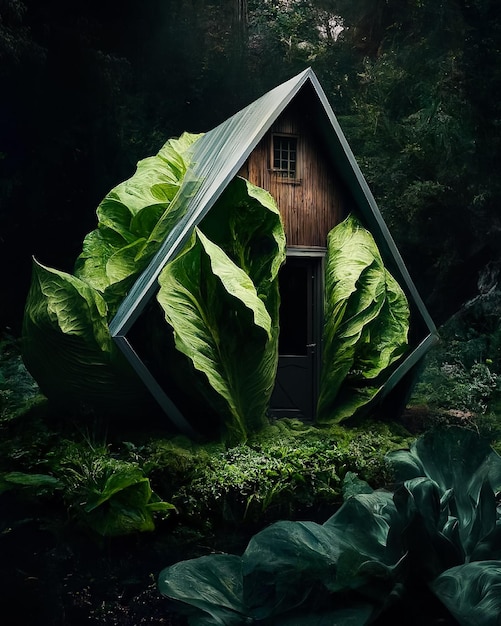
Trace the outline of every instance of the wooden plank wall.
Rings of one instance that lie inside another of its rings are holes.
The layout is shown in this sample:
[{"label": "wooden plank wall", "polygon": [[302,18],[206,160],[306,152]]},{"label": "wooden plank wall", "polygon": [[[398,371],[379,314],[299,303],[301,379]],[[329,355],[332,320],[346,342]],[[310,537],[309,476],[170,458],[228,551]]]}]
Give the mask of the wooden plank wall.
[{"label": "wooden plank wall", "polygon": [[[241,175],[255,184],[268,190],[276,200],[283,219],[288,246],[326,247],[327,233],[345,217],[347,213],[341,189],[332,166],[324,155],[320,140],[316,137],[313,126],[298,106],[290,106],[280,117],[250,156],[240,171]],[[299,182],[290,181],[273,172],[271,168],[271,145],[273,133],[297,135],[298,167]]]}]

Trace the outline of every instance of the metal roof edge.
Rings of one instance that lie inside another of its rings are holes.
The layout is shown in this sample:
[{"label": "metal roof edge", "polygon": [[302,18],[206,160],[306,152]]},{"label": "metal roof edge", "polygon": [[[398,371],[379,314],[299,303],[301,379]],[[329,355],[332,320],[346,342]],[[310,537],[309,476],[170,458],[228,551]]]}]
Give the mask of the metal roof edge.
[{"label": "metal roof edge", "polygon": [[378,398],[382,399],[388,395],[396,385],[412,368],[416,366],[431,348],[439,342],[438,333],[434,332],[426,336],[411,353],[407,355],[400,365],[396,368],[385,382],[378,394]]},{"label": "metal roof edge", "polygon": [[119,348],[159,405],[168,416],[171,421],[182,433],[193,438],[197,438],[197,434],[179,410],[152,375],[126,338],[119,335],[119,337],[114,337],[115,342]]}]

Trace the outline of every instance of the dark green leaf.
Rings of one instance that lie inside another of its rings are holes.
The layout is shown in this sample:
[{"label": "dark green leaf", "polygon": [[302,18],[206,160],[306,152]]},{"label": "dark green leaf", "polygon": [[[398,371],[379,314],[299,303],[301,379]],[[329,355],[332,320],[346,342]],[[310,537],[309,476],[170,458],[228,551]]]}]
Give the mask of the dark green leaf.
[{"label": "dark green leaf", "polygon": [[95,403],[110,411],[128,411],[139,402],[144,401],[144,391],[130,370],[124,367],[110,336],[107,321],[108,307],[101,293],[83,281],[68,274],[47,268],[35,262],[31,286],[27,301],[23,325],[23,357],[30,372],[37,381],[44,394],[62,403],[90,404]]},{"label": "dark green leaf", "polygon": [[180,604],[180,609],[191,616],[190,623],[199,626],[240,626],[245,623],[246,610],[243,602],[242,579],[242,566],[240,557],[229,555],[211,555],[192,560],[178,563],[163,570],[160,574],[158,582],[159,589],[162,594]]},{"label": "dark green leaf", "polygon": [[[442,516],[451,516],[457,520],[454,534],[460,538],[459,548],[468,556],[475,550],[475,546],[494,531],[496,520],[494,492],[498,490],[501,483],[501,459],[477,433],[462,428],[451,428],[446,430],[436,430],[422,436],[412,445],[410,451],[393,452],[388,455],[388,459],[394,468],[397,480],[416,475],[429,477],[437,486],[441,500]],[[443,526],[448,519],[442,519]]]},{"label": "dark green leaf", "polygon": [[433,591],[462,626],[470,626],[475,623],[484,626],[499,626],[499,621],[501,614],[501,561],[481,561],[458,566],[450,569],[439,576],[431,585]]},{"label": "dark green leaf", "polygon": [[16,487],[22,487],[30,489],[36,492],[45,491],[49,491],[51,492],[62,487],[62,484],[60,480],[50,475],[42,474],[32,474],[21,472],[8,472],[0,476],[0,493]]},{"label": "dark green leaf", "polygon": [[367,482],[361,479],[353,472],[347,472],[343,480],[342,487],[343,499],[346,501],[349,497],[360,494],[367,493],[371,493],[374,491]]}]

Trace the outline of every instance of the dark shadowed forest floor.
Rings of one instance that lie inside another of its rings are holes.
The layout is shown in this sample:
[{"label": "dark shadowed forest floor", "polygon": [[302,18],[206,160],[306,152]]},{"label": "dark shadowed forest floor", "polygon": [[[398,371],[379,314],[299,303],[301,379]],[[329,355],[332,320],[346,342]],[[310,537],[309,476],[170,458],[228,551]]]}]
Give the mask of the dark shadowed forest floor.
[{"label": "dark shadowed forest floor", "polygon": [[[33,518],[33,511],[25,511],[25,519],[21,518],[23,512],[19,502],[10,501],[3,494],[2,499],[2,516],[0,546],[1,553],[0,574],[2,624],[6,626],[76,626],[80,624],[110,626],[135,626],[153,624],[180,626],[187,622],[175,614],[168,601],[159,594],[156,585],[156,573],[166,564],[159,554],[152,554],[152,547],[143,541],[125,541],[104,547],[83,536],[63,537],[53,529],[41,526],[38,520]],[[17,516],[4,515],[7,509],[17,512]]]}]

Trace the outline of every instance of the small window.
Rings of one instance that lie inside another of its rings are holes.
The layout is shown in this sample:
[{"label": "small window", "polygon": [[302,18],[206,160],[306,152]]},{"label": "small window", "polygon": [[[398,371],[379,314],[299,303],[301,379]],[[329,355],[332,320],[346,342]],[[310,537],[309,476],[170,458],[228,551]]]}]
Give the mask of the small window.
[{"label": "small window", "polygon": [[282,135],[272,135],[273,142],[272,149],[272,169],[277,175],[285,179],[290,179],[294,180],[298,178],[297,155],[297,137]]}]

